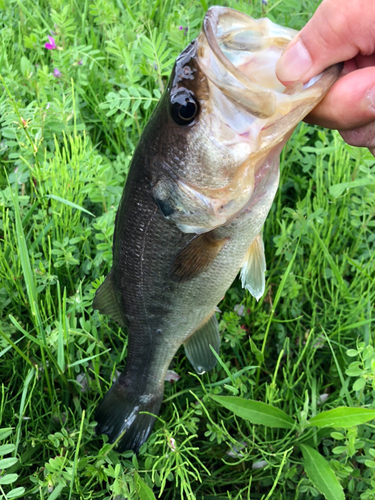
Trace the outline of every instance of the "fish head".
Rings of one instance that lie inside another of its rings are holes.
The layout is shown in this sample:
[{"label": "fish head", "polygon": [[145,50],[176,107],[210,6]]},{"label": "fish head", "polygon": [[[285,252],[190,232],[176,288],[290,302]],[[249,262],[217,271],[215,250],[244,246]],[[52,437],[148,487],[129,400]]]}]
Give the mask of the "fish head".
[{"label": "fish head", "polygon": [[298,82],[286,87],[276,77],[275,66],[283,51],[298,32],[278,25],[266,18],[256,20],[231,8],[213,7],[206,12],[201,33],[177,58],[163,102],[167,109],[167,155],[169,159],[164,166],[154,189],[155,198],[165,217],[176,223],[184,233],[201,233],[228,224],[251,204],[257,184],[262,181],[262,190],[266,188],[265,172],[278,156],[283,146],[298,123],[316,106],[339,76],[341,69],[340,65],[332,66],[306,84]]}]

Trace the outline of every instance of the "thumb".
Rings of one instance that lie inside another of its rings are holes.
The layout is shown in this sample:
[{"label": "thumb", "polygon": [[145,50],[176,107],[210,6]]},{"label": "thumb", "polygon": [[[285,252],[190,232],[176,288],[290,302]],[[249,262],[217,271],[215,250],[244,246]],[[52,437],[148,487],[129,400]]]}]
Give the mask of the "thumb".
[{"label": "thumb", "polygon": [[287,83],[297,81],[301,81],[305,83],[333,64],[351,59],[358,54],[369,55],[375,53],[375,2],[366,0],[324,0],[319,6],[315,14],[308,23],[292,41],[279,60],[276,66],[276,74],[280,81]]}]

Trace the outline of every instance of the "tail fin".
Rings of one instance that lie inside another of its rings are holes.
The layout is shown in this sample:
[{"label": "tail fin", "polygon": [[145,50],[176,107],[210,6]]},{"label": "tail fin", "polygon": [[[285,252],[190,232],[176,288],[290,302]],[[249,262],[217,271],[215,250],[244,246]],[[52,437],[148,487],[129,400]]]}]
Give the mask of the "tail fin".
[{"label": "tail fin", "polygon": [[155,421],[155,417],[147,414],[139,414],[144,411],[157,415],[161,405],[163,394],[163,390],[157,394],[134,394],[117,381],[106,395],[96,412],[95,419],[97,422],[96,431],[97,435],[104,434],[108,435],[110,443],[114,443],[120,436],[121,438],[118,443],[117,451],[122,452],[128,450],[132,450],[137,454],[141,446],[148,438],[153,428]]}]

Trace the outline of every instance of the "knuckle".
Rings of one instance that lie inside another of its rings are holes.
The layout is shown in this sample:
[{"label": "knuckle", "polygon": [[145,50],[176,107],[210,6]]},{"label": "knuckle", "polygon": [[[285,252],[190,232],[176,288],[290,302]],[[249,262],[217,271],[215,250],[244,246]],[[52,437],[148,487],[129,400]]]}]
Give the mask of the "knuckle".
[{"label": "knuckle", "polygon": [[371,122],[370,124],[354,129],[348,130],[343,130],[339,131],[344,141],[353,146],[360,147],[375,147],[375,122]]}]

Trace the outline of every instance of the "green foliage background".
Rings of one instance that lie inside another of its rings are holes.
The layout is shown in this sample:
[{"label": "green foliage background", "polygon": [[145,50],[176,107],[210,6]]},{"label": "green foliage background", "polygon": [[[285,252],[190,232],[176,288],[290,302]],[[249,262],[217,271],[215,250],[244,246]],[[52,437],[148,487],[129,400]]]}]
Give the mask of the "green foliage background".
[{"label": "green foliage background", "polygon": [[[370,423],[343,429],[309,427],[307,420],[325,410],[343,405],[374,408],[375,360],[373,345],[375,176],[374,160],[368,151],[345,146],[338,134],[301,125],[281,155],[281,186],[264,229],[268,273],[265,296],[257,303],[235,282],[220,306],[221,362],[214,371],[197,378],[180,349],[171,368],[181,376],[180,381],[167,385],[160,418],[152,435],[138,457],[131,453],[119,454],[94,433],[94,412],[115,374],[125,366],[127,337],[117,326],[91,308],[94,292],[110,269],[114,218],[136,143],[166,83],[176,56],[197,35],[209,1],[95,0],[0,0],[0,163],[0,383],[0,498],[81,499],[161,498],[234,499],[295,499],[324,498],[305,474],[301,449],[294,444],[296,438],[320,451],[341,482],[347,498],[375,499],[374,425]],[[275,405],[298,422],[298,432],[252,424],[220,406],[209,395],[235,395]],[[257,18],[266,15],[280,24],[300,30],[319,4],[315,0],[233,1],[215,3],[233,7]],[[43,46],[53,34],[57,48],[49,51]]]}]

